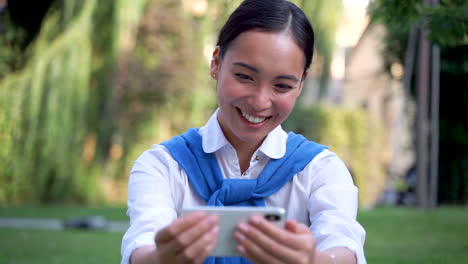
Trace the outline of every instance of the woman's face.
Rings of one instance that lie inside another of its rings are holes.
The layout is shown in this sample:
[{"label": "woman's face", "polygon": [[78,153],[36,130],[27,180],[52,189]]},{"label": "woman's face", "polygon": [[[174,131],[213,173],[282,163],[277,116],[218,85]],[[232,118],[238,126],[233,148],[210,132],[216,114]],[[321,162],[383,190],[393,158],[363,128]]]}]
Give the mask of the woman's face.
[{"label": "woman's face", "polygon": [[235,147],[246,143],[260,145],[266,135],[283,122],[290,114],[303,87],[303,74],[305,59],[303,52],[295,43],[291,35],[287,32],[276,32],[248,31],[239,35],[230,45],[223,58],[219,58],[219,50],[215,50],[214,57],[211,66],[211,74],[217,81],[217,98],[220,109],[218,113],[218,120],[225,135],[230,142]]}]

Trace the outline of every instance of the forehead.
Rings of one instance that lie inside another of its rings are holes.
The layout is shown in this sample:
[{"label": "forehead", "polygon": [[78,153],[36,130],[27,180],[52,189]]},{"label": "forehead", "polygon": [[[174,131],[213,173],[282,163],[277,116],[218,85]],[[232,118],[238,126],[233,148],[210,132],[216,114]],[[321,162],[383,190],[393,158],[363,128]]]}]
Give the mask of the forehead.
[{"label": "forehead", "polygon": [[301,48],[296,43],[293,37],[288,31],[276,32],[254,31],[248,31],[242,33],[234,40],[226,51],[224,60],[229,63],[233,63],[238,61],[248,63],[265,70],[287,72],[302,72],[305,64],[305,56]]}]

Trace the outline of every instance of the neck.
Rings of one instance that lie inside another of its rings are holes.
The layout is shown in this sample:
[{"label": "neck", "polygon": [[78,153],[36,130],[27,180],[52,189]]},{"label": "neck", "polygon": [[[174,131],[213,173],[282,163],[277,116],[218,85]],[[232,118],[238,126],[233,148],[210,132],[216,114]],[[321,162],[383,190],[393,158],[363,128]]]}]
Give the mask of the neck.
[{"label": "neck", "polygon": [[218,113],[218,121],[222,131],[229,143],[233,146],[236,151],[240,167],[242,173],[248,169],[250,165],[250,160],[255,151],[259,148],[262,143],[264,139],[257,142],[249,142],[243,141],[231,132],[228,128],[224,126],[223,122],[220,119]]},{"label": "neck", "polygon": [[224,128],[221,125],[221,127],[226,138],[236,151],[240,167],[242,173],[246,171],[249,168],[250,164],[250,160],[255,152],[260,146],[262,144],[263,140],[262,140],[258,142],[247,142],[243,141],[231,134],[226,132]]},{"label": "neck", "polygon": [[250,165],[250,161],[254,153],[257,149],[260,146],[261,142],[258,144],[251,144],[244,142],[240,144],[234,144],[230,141],[231,145],[232,144],[236,151],[239,162],[240,170],[241,168],[241,173],[243,173],[248,169]]}]

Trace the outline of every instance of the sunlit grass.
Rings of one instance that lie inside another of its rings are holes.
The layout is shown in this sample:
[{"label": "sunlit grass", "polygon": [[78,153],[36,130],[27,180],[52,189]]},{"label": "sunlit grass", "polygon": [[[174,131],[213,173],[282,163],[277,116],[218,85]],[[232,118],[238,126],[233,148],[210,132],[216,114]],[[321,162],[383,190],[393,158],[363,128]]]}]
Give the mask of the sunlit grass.
[{"label": "sunlit grass", "polygon": [[120,244],[123,233],[75,231],[55,231],[33,230],[16,230],[0,229],[0,263],[7,264],[29,264],[33,263],[38,264],[44,263],[53,264],[66,264],[116,263],[120,263]]},{"label": "sunlit grass", "polygon": [[367,257],[368,263],[372,264],[376,263],[395,264],[405,263],[412,264],[422,263],[426,264],[435,263],[468,263],[468,208],[441,208],[434,210],[423,210],[411,208],[381,208],[359,213],[359,220],[365,228],[367,232],[365,251]]}]

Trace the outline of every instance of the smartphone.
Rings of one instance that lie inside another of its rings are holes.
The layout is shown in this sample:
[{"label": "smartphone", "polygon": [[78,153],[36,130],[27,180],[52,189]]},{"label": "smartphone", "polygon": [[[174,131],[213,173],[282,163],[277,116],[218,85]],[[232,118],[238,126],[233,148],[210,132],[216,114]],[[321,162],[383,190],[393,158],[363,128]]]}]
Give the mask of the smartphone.
[{"label": "smartphone", "polygon": [[181,216],[198,211],[203,211],[209,214],[214,214],[218,216],[218,221],[220,229],[216,246],[210,256],[240,256],[240,254],[236,248],[238,244],[234,237],[234,232],[238,223],[239,223],[243,220],[247,220],[251,215],[255,214],[263,216],[266,219],[279,227],[284,228],[285,220],[285,211],[283,208],[271,207],[238,207],[232,206],[226,207],[206,206],[183,208],[181,212]]}]

